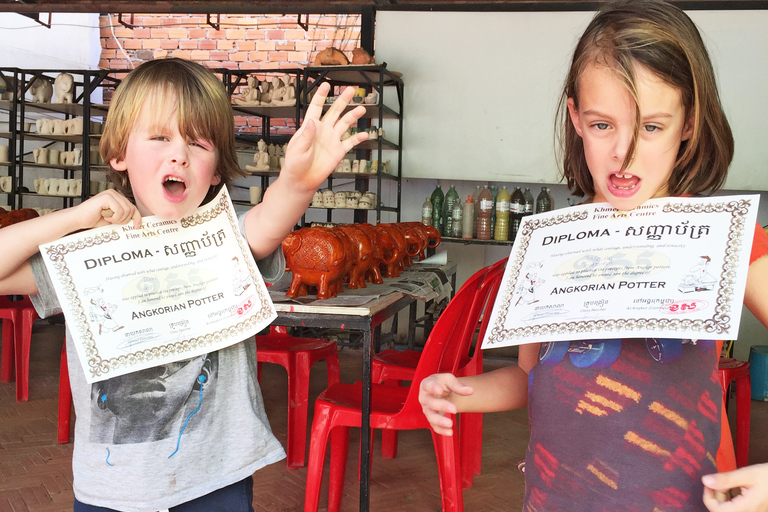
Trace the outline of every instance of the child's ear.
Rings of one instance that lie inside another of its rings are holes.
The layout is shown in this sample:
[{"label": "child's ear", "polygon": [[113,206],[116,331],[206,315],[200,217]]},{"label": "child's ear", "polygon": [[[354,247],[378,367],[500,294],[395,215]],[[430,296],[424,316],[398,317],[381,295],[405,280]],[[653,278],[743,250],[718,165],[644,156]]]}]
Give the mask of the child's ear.
[{"label": "child's ear", "polygon": [[580,137],[582,137],[582,129],[580,123],[580,119],[578,111],[575,105],[575,100],[572,98],[568,98],[567,101],[568,110],[570,118],[575,130]]},{"label": "child's ear", "polygon": [[111,158],[109,162],[112,168],[117,171],[123,171],[127,170],[127,165],[124,159]]},{"label": "child's ear", "polygon": [[694,116],[692,112],[688,117],[684,125],[681,140],[686,141],[690,139],[693,133],[694,125]]},{"label": "child's ear", "polygon": [[215,186],[221,183],[221,176],[219,173],[215,173],[212,178],[211,182],[211,186]]}]

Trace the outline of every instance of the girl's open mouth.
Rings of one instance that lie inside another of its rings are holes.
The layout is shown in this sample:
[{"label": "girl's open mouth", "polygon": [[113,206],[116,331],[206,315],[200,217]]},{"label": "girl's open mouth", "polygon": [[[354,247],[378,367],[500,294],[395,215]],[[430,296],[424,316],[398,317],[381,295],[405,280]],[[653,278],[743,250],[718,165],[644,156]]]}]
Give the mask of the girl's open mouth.
[{"label": "girl's open mouth", "polygon": [[640,182],[639,178],[631,174],[626,173],[624,174],[615,174],[611,175],[609,179],[612,186],[615,188],[622,190],[632,190]]}]

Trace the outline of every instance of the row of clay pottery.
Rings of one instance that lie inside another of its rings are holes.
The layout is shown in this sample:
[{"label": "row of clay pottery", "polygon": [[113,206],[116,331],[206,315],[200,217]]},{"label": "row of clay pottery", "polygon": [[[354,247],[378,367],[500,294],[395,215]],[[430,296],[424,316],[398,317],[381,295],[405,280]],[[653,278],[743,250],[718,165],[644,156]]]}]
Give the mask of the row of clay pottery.
[{"label": "row of clay pottery", "polygon": [[383,283],[383,277],[396,277],[408,266],[412,265],[415,258],[425,259],[427,248],[435,248],[440,242],[440,234],[432,227],[425,226],[419,222],[407,222],[374,225],[366,224],[353,224],[329,228],[321,226],[302,228],[288,235],[282,243],[287,265],[293,274],[291,285],[285,295],[295,297],[309,294],[310,287],[317,289],[317,297],[321,299],[333,297],[342,292],[344,282],[350,289],[366,287],[366,282]]}]

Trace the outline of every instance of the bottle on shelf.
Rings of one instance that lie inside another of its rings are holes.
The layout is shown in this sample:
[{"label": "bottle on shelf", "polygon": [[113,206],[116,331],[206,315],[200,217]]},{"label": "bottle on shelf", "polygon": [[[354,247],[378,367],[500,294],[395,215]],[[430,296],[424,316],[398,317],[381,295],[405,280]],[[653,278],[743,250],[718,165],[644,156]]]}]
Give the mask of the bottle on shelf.
[{"label": "bottle on shelf", "polygon": [[443,234],[442,217],[442,209],[444,198],[444,194],[440,184],[438,184],[433,192],[431,196],[431,202],[433,207],[432,218],[432,225],[437,228],[440,233]]},{"label": "bottle on shelf", "polygon": [[498,186],[490,185],[489,188],[491,192],[493,199],[491,218],[490,228],[491,232],[491,238],[493,238],[494,228],[495,230],[496,216],[496,207],[497,197],[499,190]]},{"label": "bottle on shelf", "polygon": [[431,201],[428,196],[425,201],[422,205],[422,216],[421,221],[424,225],[431,226],[432,224],[433,211],[433,207]]},{"label": "bottle on shelf", "polygon": [[443,230],[442,234],[445,236],[450,236],[452,229],[452,209],[455,202],[461,202],[458,193],[453,185],[451,185],[448,192],[445,195],[443,207],[442,218]]},{"label": "bottle on shelf", "polygon": [[478,209],[477,222],[477,240],[491,240],[491,216],[493,208],[493,196],[488,186],[484,186],[478,198],[477,211]]},{"label": "bottle on shelf", "polygon": [[542,187],[541,191],[537,197],[536,202],[535,209],[535,213],[541,213],[553,210],[551,200],[546,187]]},{"label": "bottle on shelf", "polygon": [[510,239],[514,240],[516,236],[521,220],[524,214],[525,200],[523,193],[519,187],[515,187],[510,200]]},{"label": "bottle on shelf", "polygon": [[451,231],[449,236],[457,238],[462,238],[462,227],[463,209],[463,205],[460,199],[457,199],[454,203],[452,207],[451,215],[452,219],[451,227]]},{"label": "bottle on shelf", "polygon": [[474,205],[473,231],[472,238],[477,238],[477,230],[476,232],[477,224],[477,219],[479,211],[479,195],[481,191],[481,186],[476,184],[476,190],[473,192],[472,197]]},{"label": "bottle on shelf", "polygon": [[550,209],[550,211],[554,209],[555,205],[554,199],[551,194],[550,192],[550,188],[549,187],[545,187],[546,194],[550,201],[549,211]]},{"label": "bottle on shelf", "polygon": [[524,216],[531,215],[534,213],[535,201],[529,187],[526,187],[523,194],[525,200],[524,205],[524,213],[523,211]]},{"label": "bottle on shelf", "polygon": [[470,193],[463,204],[462,221],[461,223],[462,227],[462,239],[473,239],[474,219],[474,202]]},{"label": "bottle on shelf", "polygon": [[497,195],[495,211],[496,213],[496,222],[494,228],[494,240],[505,241],[509,239],[509,226],[510,204],[510,194],[504,185]]}]

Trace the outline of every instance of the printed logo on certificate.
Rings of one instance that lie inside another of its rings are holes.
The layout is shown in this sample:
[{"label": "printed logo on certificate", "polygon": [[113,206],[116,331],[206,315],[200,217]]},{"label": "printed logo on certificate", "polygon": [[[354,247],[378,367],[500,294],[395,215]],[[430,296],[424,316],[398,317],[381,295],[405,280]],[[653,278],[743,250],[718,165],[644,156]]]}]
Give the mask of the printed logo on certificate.
[{"label": "printed logo on certificate", "polygon": [[187,359],[230,346],[253,336],[271,323],[277,315],[247,243],[240,234],[237,217],[225,186],[215,199],[181,220],[164,220],[158,217],[143,217],[140,230],[131,225],[102,227],[75,234],[39,247],[51,277],[84,370],[89,383],[168,363]]},{"label": "printed logo on certificate", "polygon": [[648,337],[686,339],[727,340],[737,338],[759,195],[696,198],[671,198],[653,199],[629,212],[618,211],[607,203],[583,205],[525,217],[517,234],[483,342],[483,349],[536,342]]}]

